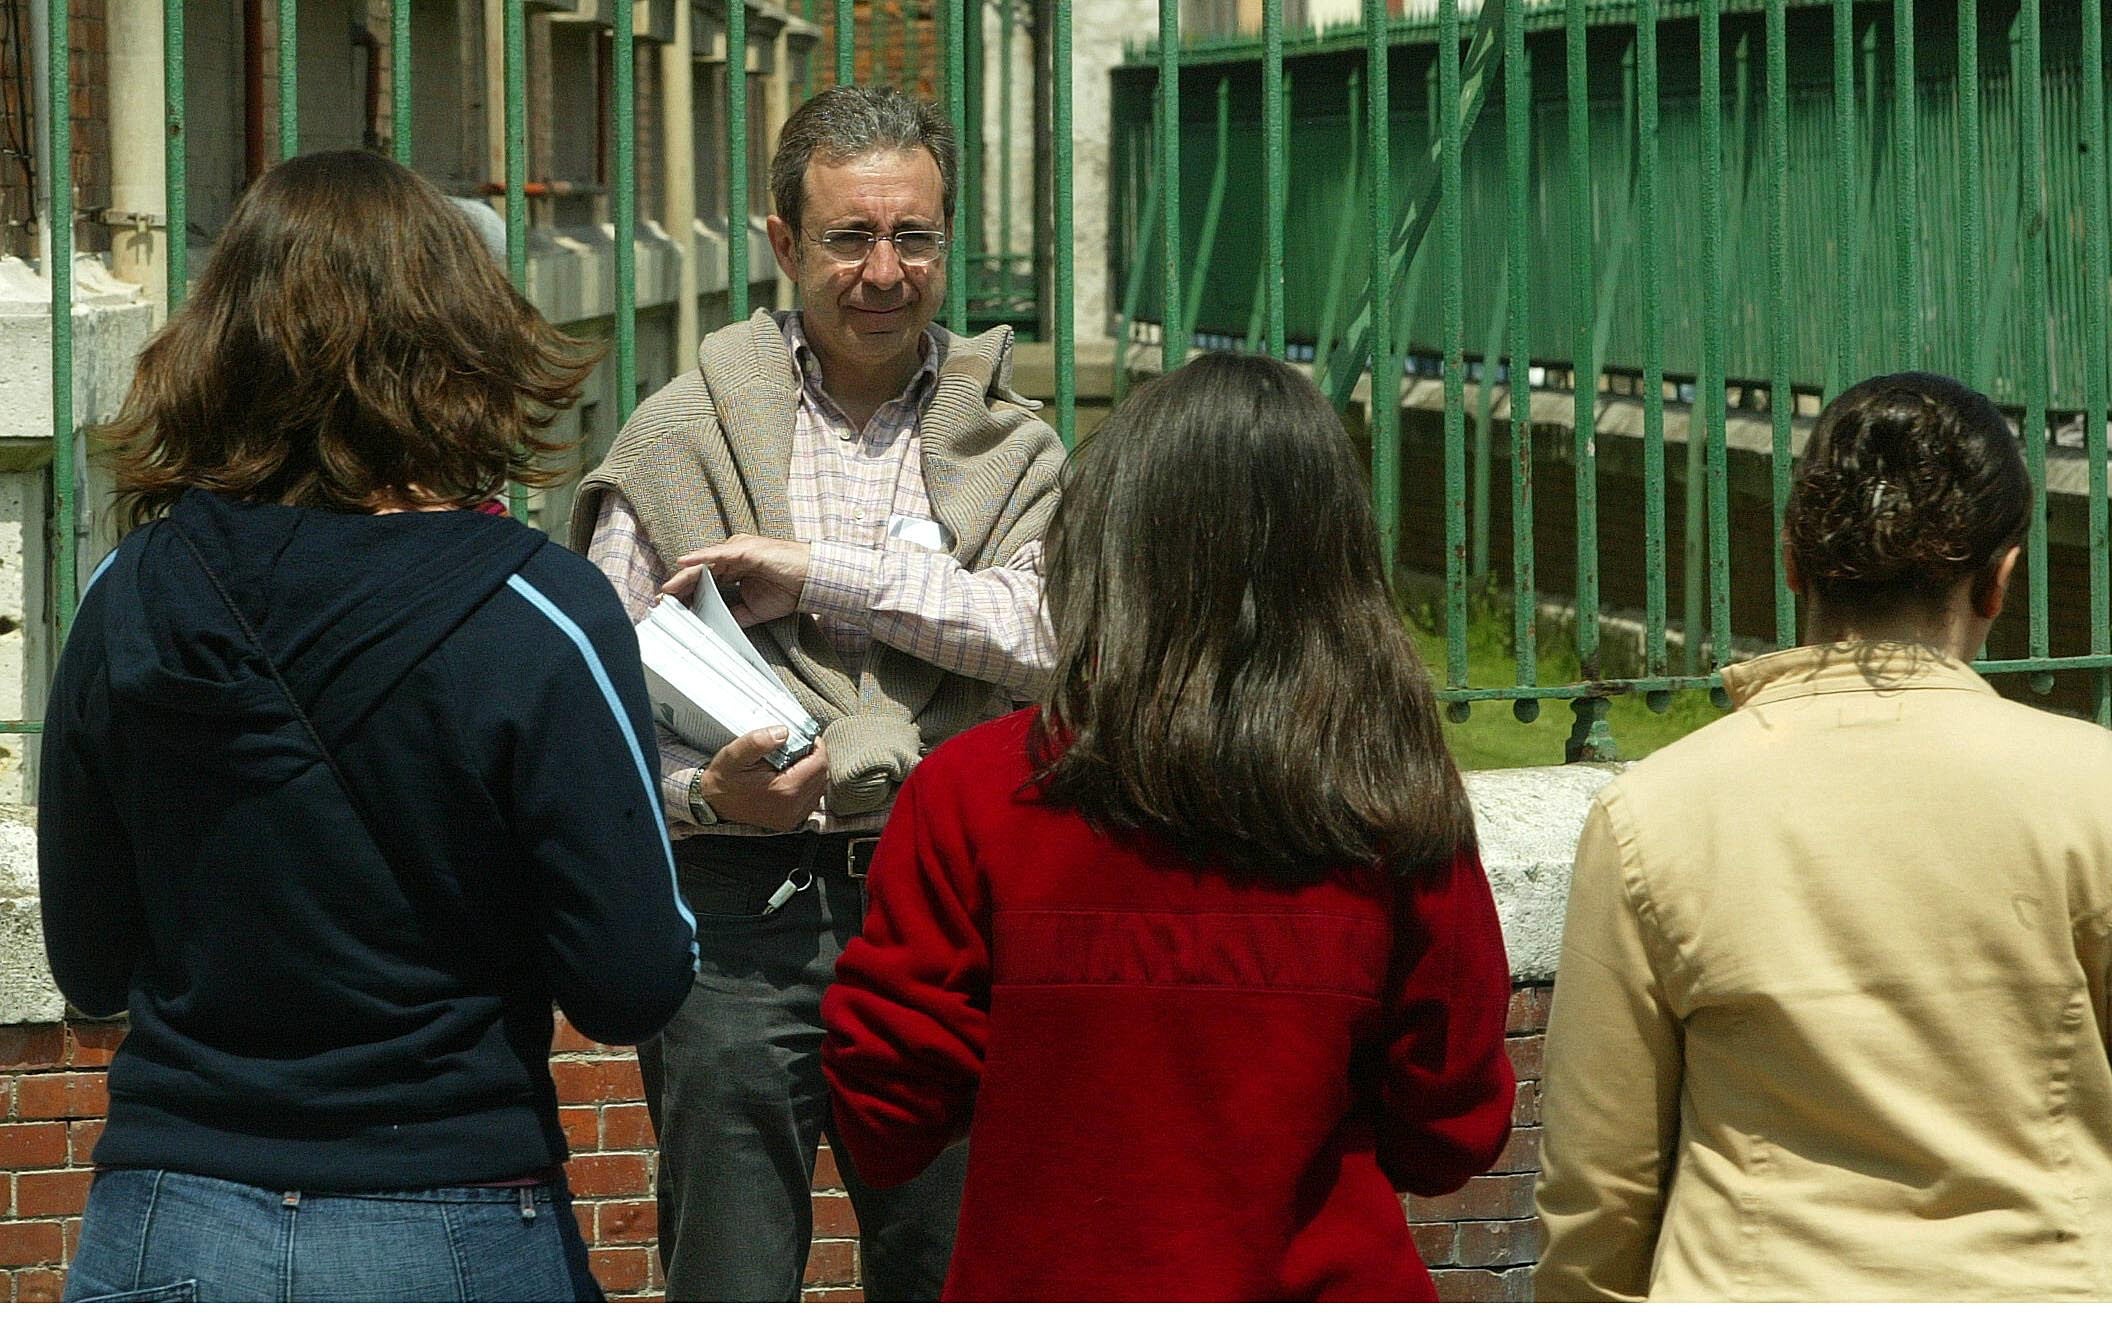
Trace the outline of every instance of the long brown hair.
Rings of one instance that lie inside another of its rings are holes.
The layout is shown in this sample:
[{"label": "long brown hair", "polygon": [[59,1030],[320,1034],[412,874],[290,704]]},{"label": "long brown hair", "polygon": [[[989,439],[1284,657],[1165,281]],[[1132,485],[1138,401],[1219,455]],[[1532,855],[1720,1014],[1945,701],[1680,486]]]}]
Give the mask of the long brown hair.
[{"label": "long brown hair", "polygon": [[1475,837],[1460,775],[1444,746],[1434,692],[1396,610],[1362,472],[1339,418],[1305,376],[1273,359],[1212,353],[1144,387],[1117,410],[1075,458],[1045,544],[1045,595],[1059,649],[1051,696],[1031,744],[1041,793],[1105,828],[1154,834],[1194,862],[1291,878],[1346,864],[1404,869],[1449,856]]},{"label": "long brown hair", "polygon": [[244,194],[187,300],[144,350],[120,417],[100,433],[122,446],[116,465],[116,498],[127,527],[146,522],[192,487],[250,500],[356,511],[395,499],[474,506],[513,481],[543,486],[560,475],[544,458],[573,444],[539,436],[576,398],[599,350],[556,331],[509,283],[459,209],[413,172],[379,155],[357,150],[314,153],[281,162]]}]

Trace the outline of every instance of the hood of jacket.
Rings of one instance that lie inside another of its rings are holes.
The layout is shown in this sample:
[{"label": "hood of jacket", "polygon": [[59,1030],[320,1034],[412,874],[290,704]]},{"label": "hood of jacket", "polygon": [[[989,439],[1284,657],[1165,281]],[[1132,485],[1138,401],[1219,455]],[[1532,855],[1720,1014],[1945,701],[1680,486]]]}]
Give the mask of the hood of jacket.
[{"label": "hood of jacket", "polygon": [[235,501],[195,489],[181,497],[166,516],[130,535],[102,572],[109,682],[113,698],[224,719],[285,717],[282,679],[329,746],[350,733],[420,663],[546,543],[545,534],[508,518],[472,511],[347,514],[303,507]]}]

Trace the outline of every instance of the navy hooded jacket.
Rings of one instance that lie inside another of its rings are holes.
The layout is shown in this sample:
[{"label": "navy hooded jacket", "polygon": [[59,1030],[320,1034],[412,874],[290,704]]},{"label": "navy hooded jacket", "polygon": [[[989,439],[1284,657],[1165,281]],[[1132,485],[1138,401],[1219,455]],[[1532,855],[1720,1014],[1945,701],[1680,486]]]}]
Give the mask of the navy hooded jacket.
[{"label": "navy hooded jacket", "polygon": [[53,975],[71,1003],[92,1015],[130,1009],[131,1032],[111,1064],[109,1113],[96,1164],[186,1171],[275,1189],[382,1190],[487,1182],[535,1174],[566,1157],[548,1065],[553,999],[588,1037],[625,1044],[656,1034],[683,1001],[694,973],[695,925],[678,899],[658,796],[652,723],[632,628],[607,580],[587,562],[513,520],[471,511],[362,515],[225,500],[196,490],[125,540],[88,589],[55,677],[41,752],[39,827],[42,914]]}]

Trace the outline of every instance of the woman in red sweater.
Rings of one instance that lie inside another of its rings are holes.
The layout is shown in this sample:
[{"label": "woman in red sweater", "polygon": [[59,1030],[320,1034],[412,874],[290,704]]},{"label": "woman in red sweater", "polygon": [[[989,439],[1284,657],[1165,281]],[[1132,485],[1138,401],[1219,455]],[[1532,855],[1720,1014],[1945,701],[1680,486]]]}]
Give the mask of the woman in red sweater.
[{"label": "woman in red sweater", "polygon": [[1396,1193],[1446,1194],[1492,1164],[1506,1140],[1515,1086],[1503,1045],[1509,970],[1464,791],[1442,741],[1434,695],[1395,611],[1357,457],[1336,415],[1304,376],[1269,359],[1211,354],[1138,391],[1077,457],[1048,540],[1046,599],[1060,652],[1047,704],[973,729],[933,751],[905,786],[875,858],[863,935],[843,953],[823,1008],[838,1148],[878,1187],[907,1181],[955,1139],[971,1138],[968,1178],[946,1297],[970,1300],[1427,1300],[1436,1297]]}]

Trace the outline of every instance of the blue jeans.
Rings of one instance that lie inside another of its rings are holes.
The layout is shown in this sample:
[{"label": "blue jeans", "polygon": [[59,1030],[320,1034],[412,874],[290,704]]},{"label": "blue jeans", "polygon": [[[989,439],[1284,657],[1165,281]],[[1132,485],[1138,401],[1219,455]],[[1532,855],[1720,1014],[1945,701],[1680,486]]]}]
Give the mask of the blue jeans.
[{"label": "blue jeans", "polygon": [[144,1169],[99,1172],[90,1192],[81,1236],[63,1293],[68,1302],[473,1301],[526,1302],[600,1301],[564,1185],[527,1187],[464,1187],[334,1194],[268,1190],[204,1176]]}]

